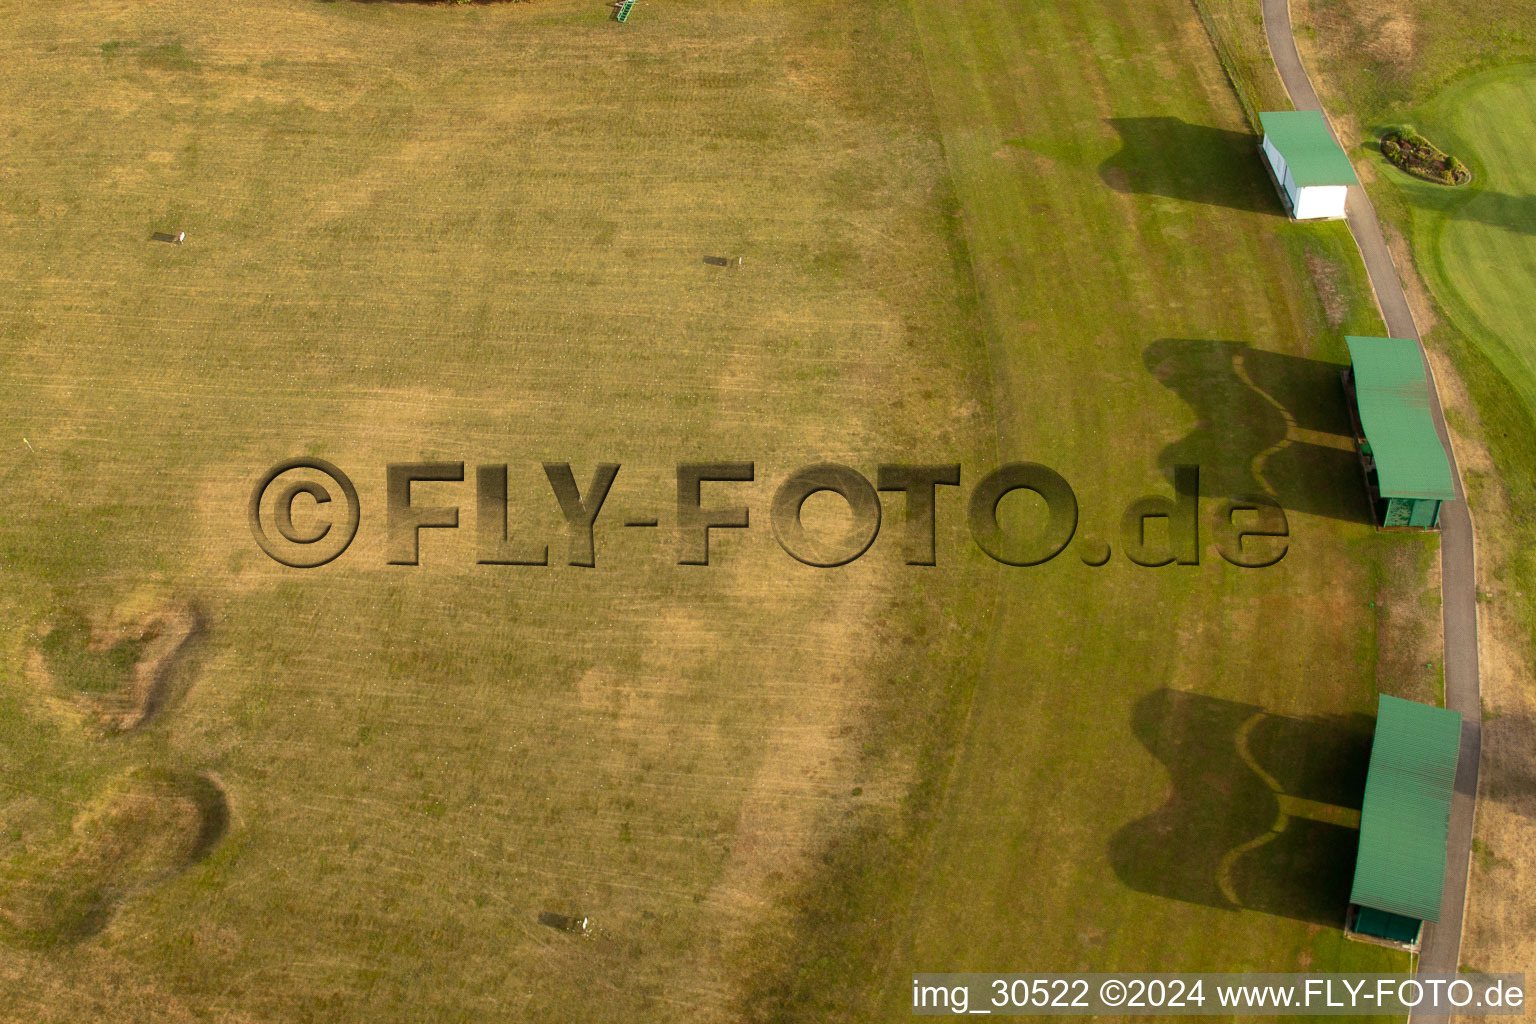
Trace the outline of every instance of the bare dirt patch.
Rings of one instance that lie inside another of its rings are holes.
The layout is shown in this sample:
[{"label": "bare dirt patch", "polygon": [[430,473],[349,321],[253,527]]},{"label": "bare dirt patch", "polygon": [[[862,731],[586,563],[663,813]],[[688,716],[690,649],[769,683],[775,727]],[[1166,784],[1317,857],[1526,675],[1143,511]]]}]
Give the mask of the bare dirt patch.
[{"label": "bare dirt patch", "polygon": [[[1417,273],[1400,275],[1416,323],[1422,335],[1428,337],[1439,324],[1439,319],[1421,278]],[[1389,225],[1385,225],[1385,232],[1394,263],[1399,267],[1414,266],[1411,252],[1405,238]],[[1432,352],[1431,359],[1438,375],[1440,363],[1434,360]]]},{"label": "bare dirt patch", "polygon": [[1383,584],[1377,595],[1377,687],[1383,693],[1432,704],[1439,704],[1443,667],[1442,610],[1439,554],[1416,542],[1397,545],[1387,557]]},{"label": "bare dirt patch", "polygon": [[1349,312],[1348,300],[1341,287],[1341,275],[1338,267],[1330,261],[1309,252],[1306,256],[1306,265],[1319,297],[1329,326],[1336,327],[1343,323]]},{"label": "bare dirt patch", "polygon": [[1369,24],[1367,35],[1369,51],[1381,62],[1399,64],[1410,62],[1416,54],[1416,35],[1414,22],[1401,11],[1390,10],[1382,13]]},{"label": "bare dirt patch", "polygon": [[1479,797],[1469,888],[1469,912],[1466,920],[1461,958],[1463,965],[1489,970],[1522,970],[1536,964],[1536,806],[1536,754],[1530,738],[1536,727],[1536,702],[1530,695],[1530,661],[1516,620],[1498,600],[1480,605],[1480,662],[1484,713]]}]

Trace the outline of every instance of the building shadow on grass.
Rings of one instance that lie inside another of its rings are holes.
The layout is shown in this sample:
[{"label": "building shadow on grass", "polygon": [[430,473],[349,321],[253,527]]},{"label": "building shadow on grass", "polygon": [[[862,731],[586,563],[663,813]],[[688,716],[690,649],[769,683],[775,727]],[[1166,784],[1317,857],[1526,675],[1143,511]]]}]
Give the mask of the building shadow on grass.
[{"label": "building shadow on grass", "polygon": [[1134,734],[1171,775],[1168,799],[1157,811],[1123,827],[1111,839],[1109,854],[1113,869],[1123,882],[1137,891],[1220,909],[1249,909],[1329,927],[1341,927],[1348,904],[1358,840],[1358,815],[1369,759],[1374,720],[1364,715],[1293,718],[1271,714],[1260,707],[1163,688],[1140,699],[1132,712]]},{"label": "building shadow on grass", "polygon": [[1149,372],[1190,406],[1198,421],[1186,436],[1162,449],[1158,463],[1168,472],[1181,463],[1200,466],[1201,496],[1216,499],[1252,495],[1269,496],[1287,510],[1351,522],[1370,523],[1369,506],[1340,375],[1343,365],[1255,349],[1244,342],[1165,338],[1151,343],[1142,354]]},{"label": "building shadow on grass", "polygon": [[1120,135],[1122,149],[1101,163],[1098,173],[1107,185],[1122,193],[1153,195],[1259,213],[1282,215],[1286,213],[1261,163],[1257,138],[1250,133],[1192,124],[1171,116],[1121,117],[1107,119]]}]

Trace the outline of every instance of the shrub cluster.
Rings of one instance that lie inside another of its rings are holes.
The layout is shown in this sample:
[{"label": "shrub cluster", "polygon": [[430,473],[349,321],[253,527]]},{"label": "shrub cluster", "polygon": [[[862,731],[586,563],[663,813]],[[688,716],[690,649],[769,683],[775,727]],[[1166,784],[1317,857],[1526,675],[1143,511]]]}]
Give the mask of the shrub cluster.
[{"label": "shrub cluster", "polygon": [[1382,154],[1396,166],[1408,173],[1423,179],[1447,185],[1460,185],[1470,180],[1470,172],[1460,160],[1443,152],[1426,138],[1409,128],[1391,130],[1383,136],[1380,146]]}]

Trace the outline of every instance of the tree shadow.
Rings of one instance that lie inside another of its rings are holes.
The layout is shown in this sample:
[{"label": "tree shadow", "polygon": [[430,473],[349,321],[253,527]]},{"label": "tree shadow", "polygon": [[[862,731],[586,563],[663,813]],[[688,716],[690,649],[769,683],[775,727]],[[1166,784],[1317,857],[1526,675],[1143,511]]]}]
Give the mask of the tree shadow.
[{"label": "tree shadow", "polygon": [[1393,179],[1400,184],[1400,190],[1415,208],[1437,212],[1450,220],[1466,220],[1503,228],[1517,234],[1536,235],[1536,194],[1515,195],[1482,187],[1475,178],[1471,186],[1451,187],[1412,176],[1394,167],[1394,171],[1402,177]]},{"label": "tree shadow", "polygon": [[1361,804],[1374,721],[1363,715],[1292,718],[1270,714],[1260,707],[1162,688],[1139,700],[1133,712],[1132,731],[1172,776],[1169,797],[1159,810],[1121,828],[1110,841],[1109,858],[1118,878],[1137,891],[1224,910],[1250,909],[1321,925],[1341,928],[1348,904],[1358,838],[1353,819]]},{"label": "tree shadow", "polygon": [[[1371,523],[1369,501],[1356,451],[1338,364],[1264,351],[1242,342],[1163,338],[1145,348],[1142,360],[1154,377],[1182,398],[1196,414],[1197,423],[1186,436],[1162,449],[1158,462],[1168,473],[1178,464],[1200,465],[1201,495],[1211,499],[1266,494],[1287,510],[1350,522]],[[1337,447],[1295,436],[1302,432],[1339,438]]]},{"label": "tree shadow", "polygon": [[1472,197],[1450,215],[1452,220],[1470,220],[1505,229],[1518,234],[1536,235],[1536,195],[1515,195],[1484,190]]},{"label": "tree shadow", "polygon": [[1525,714],[1485,716],[1481,724],[1482,748],[1485,752],[1481,772],[1484,794],[1488,800],[1506,805],[1511,810],[1532,822],[1536,822],[1536,759],[1531,756],[1531,736],[1536,734],[1536,719]]},{"label": "tree shadow", "polygon": [[1107,119],[1120,135],[1122,149],[1101,163],[1098,173],[1107,185],[1122,193],[1153,195],[1253,212],[1283,215],[1285,211],[1261,164],[1257,138],[1249,133],[1191,124],[1173,116],[1119,117]]}]

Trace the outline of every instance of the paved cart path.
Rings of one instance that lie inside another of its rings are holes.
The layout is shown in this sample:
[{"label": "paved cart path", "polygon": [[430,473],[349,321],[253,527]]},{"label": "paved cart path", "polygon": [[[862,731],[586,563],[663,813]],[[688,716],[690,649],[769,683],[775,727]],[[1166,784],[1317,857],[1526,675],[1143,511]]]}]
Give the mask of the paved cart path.
[{"label": "paved cart path", "polygon": [[[1470,859],[1480,751],[1480,712],[1475,557],[1471,519],[1436,387],[1430,386],[1430,405],[1436,428],[1449,454],[1459,500],[1445,504],[1441,514],[1441,549],[1446,706],[1463,714],[1460,757],[1451,812],[1447,868],[1440,922],[1427,925],[1419,964],[1420,973],[1451,972],[1457,970]],[[1374,208],[1362,187],[1351,188],[1346,209],[1348,224],[1358,246],[1390,336],[1414,339],[1423,354],[1423,345]],[[1324,110],[1298,56],[1287,0],[1262,0],[1266,36],[1278,71],[1296,109]],[[1436,1014],[1415,1014],[1417,1020],[1435,1020]]]}]

